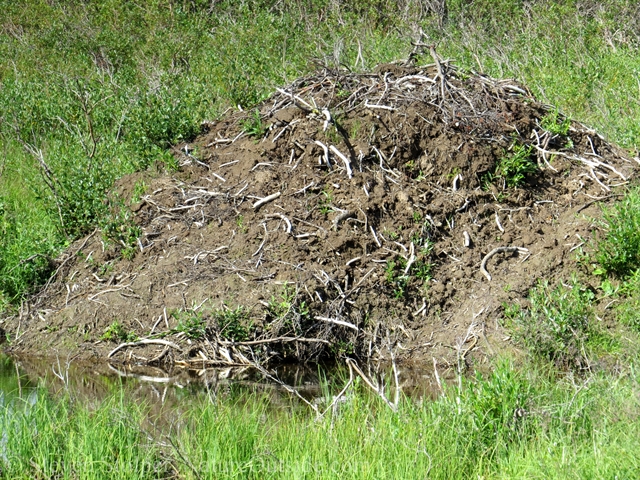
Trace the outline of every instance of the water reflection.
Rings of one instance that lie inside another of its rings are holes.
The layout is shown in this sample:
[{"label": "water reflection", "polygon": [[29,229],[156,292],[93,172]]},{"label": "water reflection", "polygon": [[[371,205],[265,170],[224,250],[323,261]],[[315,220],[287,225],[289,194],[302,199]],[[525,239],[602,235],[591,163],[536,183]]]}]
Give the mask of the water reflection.
[{"label": "water reflection", "polygon": [[[190,370],[178,368],[171,370],[110,364],[82,363],[59,358],[52,361],[34,357],[18,357],[13,359],[0,354],[0,405],[6,405],[16,397],[36,402],[39,386],[54,396],[69,395],[89,408],[97,408],[105,398],[124,391],[128,399],[149,406],[153,412],[161,415],[163,411],[188,408],[192,404],[225,396],[232,395],[236,398],[243,395],[258,394],[268,397],[273,407],[288,406],[295,400],[284,385],[293,387],[306,399],[313,402],[327,395],[335,394],[344,386],[349,372],[342,366],[281,365],[272,369],[270,373],[282,383],[267,379],[262,373],[252,368],[194,369]],[[403,394],[415,397],[434,397],[436,392],[431,372],[419,366],[412,367],[400,368],[400,386]],[[366,373],[379,381],[391,383],[390,371],[380,375],[373,366],[369,366]]]}]

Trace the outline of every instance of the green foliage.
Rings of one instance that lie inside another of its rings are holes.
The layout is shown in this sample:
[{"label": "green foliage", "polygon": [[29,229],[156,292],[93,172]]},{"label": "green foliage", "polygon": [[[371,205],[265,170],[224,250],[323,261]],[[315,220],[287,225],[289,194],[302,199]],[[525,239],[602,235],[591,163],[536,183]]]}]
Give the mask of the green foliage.
[{"label": "green foliage", "polygon": [[493,174],[494,178],[503,179],[509,189],[521,186],[526,179],[527,175],[534,173],[538,170],[536,162],[531,158],[533,147],[514,142],[509,151],[501,158],[497,164]]},{"label": "green foliage", "polygon": [[128,332],[120,322],[116,320],[110,325],[106,328],[103,334],[99,339],[105,341],[118,342],[133,342],[137,340],[138,336],[132,332]]},{"label": "green foliage", "polygon": [[601,268],[598,272],[615,275],[623,278],[632,274],[640,268],[640,189],[634,188],[627,193],[622,200],[611,207],[603,210],[603,224],[604,234],[597,242],[595,254],[595,259]]},{"label": "green foliage", "polygon": [[620,321],[624,324],[632,328],[637,332],[640,332],[640,268],[628,276],[617,293],[619,297],[615,299],[621,301],[616,307],[616,312]]},{"label": "green foliage", "polygon": [[132,194],[131,203],[134,204],[140,202],[143,197],[147,191],[148,186],[144,180],[140,180],[135,183],[134,188]]},{"label": "green foliage", "polygon": [[542,118],[540,124],[543,129],[549,132],[554,135],[566,136],[568,134],[571,124],[570,120],[568,118],[560,119],[561,115],[559,114],[559,110],[555,108]]},{"label": "green foliage", "polygon": [[[262,478],[453,479],[484,478],[637,478],[640,471],[636,453],[640,447],[638,371],[631,367],[620,373],[592,373],[586,378],[559,374],[553,368],[528,365],[524,370],[508,360],[497,359],[491,371],[447,384],[426,400],[401,397],[396,413],[358,382],[321,418],[296,400],[283,404],[282,392],[257,393],[236,383],[223,395],[211,395],[211,390],[185,396],[167,412],[181,419],[179,426],[153,423],[157,436],[148,434],[148,425],[154,421],[153,408],[133,400],[127,385],[139,391],[141,385],[128,383],[102,401],[79,402],[69,397],[53,397],[40,389],[28,397],[18,398],[19,393],[5,394],[0,412],[0,427],[4,440],[1,477],[6,479],[49,478],[81,478],[146,479],[174,477],[183,478]],[[10,376],[7,388],[17,388],[13,365],[1,365]],[[321,386],[329,399],[343,387],[341,383]]]},{"label": "green foliage", "polygon": [[333,199],[333,192],[329,189],[325,189],[322,190],[319,202],[318,203],[319,210],[323,215],[327,215],[333,211],[332,203]]},{"label": "green foliage", "polygon": [[283,332],[287,334],[302,335],[305,330],[309,325],[311,319],[310,315],[310,311],[306,301],[300,299],[297,290],[292,286],[284,285],[281,291],[277,295],[272,295],[266,308],[266,313],[267,329],[273,330],[275,334],[279,334]]},{"label": "green foliage", "polygon": [[123,258],[131,260],[134,257],[138,247],[137,243],[142,233],[141,228],[134,223],[132,211],[121,202],[117,202],[116,206],[99,222],[103,238],[107,243],[111,243],[120,248]]},{"label": "green foliage", "polygon": [[569,286],[561,284],[553,288],[545,281],[540,283],[529,292],[530,307],[525,310],[510,306],[504,313],[514,321],[516,338],[522,341],[533,355],[550,361],[561,367],[579,368],[587,364],[585,346],[590,338],[596,331],[593,325],[594,314],[592,304],[595,294],[574,279]]},{"label": "green foliage", "polygon": [[249,311],[243,306],[238,306],[234,309],[226,308],[212,312],[212,317],[216,324],[219,333],[221,337],[240,342],[248,340],[252,327],[249,320]]},{"label": "green foliage", "polygon": [[250,114],[249,113],[249,118],[244,121],[242,125],[243,131],[249,135],[259,139],[265,135],[267,128],[263,125],[260,112],[257,108]]},{"label": "green foliage", "polygon": [[206,336],[206,329],[207,325],[202,311],[184,310],[171,311],[171,316],[175,318],[178,322],[177,326],[173,330],[174,333],[182,333],[186,338],[194,340],[203,340]]},{"label": "green foliage", "polygon": [[[393,290],[393,294],[396,299],[408,298],[412,293],[416,293],[416,289],[424,289],[427,285],[431,277],[432,264],[427,260],[432,249],[424,247],[407,270],[408,261],[402,257],[396,257],[395,259],[387,261],[385,268],[385,281],[390,285]],[[421,294],[425,293],[424,290],[418,290]]]}]

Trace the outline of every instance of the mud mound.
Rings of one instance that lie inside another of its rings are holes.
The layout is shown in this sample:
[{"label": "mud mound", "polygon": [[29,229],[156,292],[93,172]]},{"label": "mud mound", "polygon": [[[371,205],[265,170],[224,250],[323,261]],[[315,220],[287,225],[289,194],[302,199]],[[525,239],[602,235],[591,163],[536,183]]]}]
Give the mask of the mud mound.
[{"label": "mud mound", "polygon": [[131,208],[143,233],[132,259],[126,260],[96,232],[72,246],[62,259],[53,281],[11,323],[15,341],[13,348],[50,354],[67,353],[133,363],[191,365],[232,365],[271,360],[312,360],[348,354],[370,359],[394,355],[403,359],[470,360],[504,347],[498,320],[502,303],[522,299],[539,278],[567,277],[575,268],[574,251],[590,240],[592,217],[600,212],[594,201],[611,199],[613,189],[629,180],[637,164],[589,128],[568,120],[534,99],[523,85],[460,72],[446,62],[439,62],[419,69],[391,63],[365,75],[330,70],[301,79],[278,91],[255,111],[231,113],[218,122],[204,123],[202,137],[175,149],[180,168],[176,175],[153,178],[143,173],[123,179],[116,189],[126,199],[144,179],[147,193]]}]

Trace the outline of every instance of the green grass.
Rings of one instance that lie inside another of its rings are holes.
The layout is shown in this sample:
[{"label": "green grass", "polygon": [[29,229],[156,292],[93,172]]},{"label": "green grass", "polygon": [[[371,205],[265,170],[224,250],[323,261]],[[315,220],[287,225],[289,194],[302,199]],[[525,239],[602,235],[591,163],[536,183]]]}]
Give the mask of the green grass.
[{"label": "green grass", "polygon": [[640,267],[640,191],[637,187],[628,191],[623,198],[611,207],[603,209],[602,228],[602,235],[598,240],[595,255],[595,259],[600,267],[598,273],[614,275],[620,278],[624,278],[634,274]]},{"label": "green grass", "polygon": [[35,406],[14,401],[0,409],[0,423],[6,439],[0,458],[0,478],[163,478],[174,475],[180,478],[355,478],[359,479],[398,478],[414,479],[515,478],[637,478],[640,470],[636,452],[640,442],[638,370],[631,364],[619,374],[593,373],[583,377],[563,376],[552,367],[534,366],[522,370],[507,360],[497,360],[494,373],[463,380],[461,388],[445,385],[446,395],[423,401],[402,399],[397,413],[390,410],[379,398],[371,396],[360,384],[334,409],[318,420],[309,408],[293,401],[289,407],[276,406],[259,394],[220,396],[216,401],[204,396],[189,401],[189,407],[157,421],[153,436],[144,427],[148,407],[128,404],[125,393],[116,393],[92,410],[68,397],[54,401],[42,391]]}]

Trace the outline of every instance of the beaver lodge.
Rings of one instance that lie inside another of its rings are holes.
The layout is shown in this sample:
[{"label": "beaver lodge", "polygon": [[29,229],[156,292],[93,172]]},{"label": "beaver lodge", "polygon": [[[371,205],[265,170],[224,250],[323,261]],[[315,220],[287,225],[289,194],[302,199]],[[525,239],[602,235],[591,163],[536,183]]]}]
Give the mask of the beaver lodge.
[{"label": "beaver lodge", "polygon": [[110,197],[128,201],[135,195],[129,222],[113,228],[119,236],[98,231],[75,242],[59,260],[54,278],[11,319],[12,351],[72,356],[124,363],[199,368],[348,357],[363,360],[429,361],[440,365],[478,363],[510,343],[500,322],[504,303],[522,302],[539,279],[568,278],[576,268],[576,254],[591,241],[600,201],[609,201],[615,189],[628,181],[639,164],[588,127],[565,118],[552,107],[538,102],[522,84],[461,71],[433,53],[433,65],[387,64],[366,75],[326,69],[281,88],[254,110],[227,113],[218,121],[202,123],[203,135],[174,149],[179,169],[169,174],[138,173],[120,180]]}]

